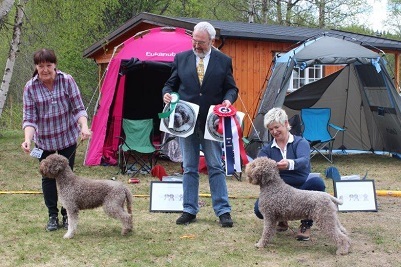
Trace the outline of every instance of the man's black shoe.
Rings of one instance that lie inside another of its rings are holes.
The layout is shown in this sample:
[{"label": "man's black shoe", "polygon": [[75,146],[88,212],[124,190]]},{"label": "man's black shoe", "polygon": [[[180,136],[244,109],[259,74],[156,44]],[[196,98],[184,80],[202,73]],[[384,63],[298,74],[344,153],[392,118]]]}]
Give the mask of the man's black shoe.
[{"label": "man's black shoe", "polygon": [[55,215],[53,215],[49,217],[49,220],[47,224],[46,229],[48,231],[54,231],[58,229],[59,223],[58,217]]},{"label": "man's black shoe", "polygon": [[220,223],[222,227],[233,227],[233,223],[232,219],[230,215],[230,213],[225,213],[219,216]]},{"label": "man's black shoe", "polygon": [[67,215],[63,215],[62,221],[62,225],[64,229],[68,230],[68,216]]},{"label": "man's black shoe", "polygon": [[191,214],[186,212],[183,212],[181,216],[176,220],[176,224],[182,225],[182,224],[186,225],[192,222],[196,221],[196,215]]}]

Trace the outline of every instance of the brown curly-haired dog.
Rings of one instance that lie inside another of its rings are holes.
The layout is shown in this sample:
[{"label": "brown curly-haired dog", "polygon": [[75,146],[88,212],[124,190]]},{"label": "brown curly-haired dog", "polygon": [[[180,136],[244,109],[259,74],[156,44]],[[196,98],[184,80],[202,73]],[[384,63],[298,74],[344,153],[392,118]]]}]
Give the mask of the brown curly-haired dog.
[{"label": "brown curly-haired dog", "polygon": [[342,204],[342,202],[336,198],[325,192],[302,190],[297,189],[285,183],[281,178],[275,161],[265,157],[261,157],[256,159],[247,165],[245,171],[248,180],[251,184],[260,185],[259,209],[264,218],[264,226],[262,235],[259,241],[255,246],[260,248],[266,246],[275,235],[276,227],[277,222],[282,221],[309,219],[313,220],[335,243],[337,247],[336,255],[343,255],[349,252],[351,242],[344,227],[341,224],[337,216],[337,208],[336,204]]},{"label": "brown curly-haired dog", "polygon": [[[67,211],[68,219],[68,230],[63,238],[72,238],[76,232],[78,221],[78,216],[79,210],[90,209],[102,206],[106,214],[113,218],[118,219],[122,222],[122,230],[121,234],[125,235],[132,230],[132,195],[129,189],[120,182],[109,180],[94,180],[77,176],[72,171],[68,163],[68,159],[63,156],[56,154],[52,154],[40,162],[40,173],[44,176],[50,178],[55,178],[58,191],[58,195],[64,207]],[[127,213],[124,209],[125,201],[127,206]]]}]

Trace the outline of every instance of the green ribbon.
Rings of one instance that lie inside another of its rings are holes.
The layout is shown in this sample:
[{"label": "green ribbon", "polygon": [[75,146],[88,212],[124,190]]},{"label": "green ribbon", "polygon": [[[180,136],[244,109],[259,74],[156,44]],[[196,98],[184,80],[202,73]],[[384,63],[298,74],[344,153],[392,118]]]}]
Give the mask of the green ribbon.
[{"label": "green ribbon", "polygon": [[166,112],[158,113],[158,117],[161,119],[169,117],[171,113],[175,110],[176,106],[179,101],[180,98],[178,93],[172,92],[174,93],[171,93],[172,98],[170,103],[169,108]]}]

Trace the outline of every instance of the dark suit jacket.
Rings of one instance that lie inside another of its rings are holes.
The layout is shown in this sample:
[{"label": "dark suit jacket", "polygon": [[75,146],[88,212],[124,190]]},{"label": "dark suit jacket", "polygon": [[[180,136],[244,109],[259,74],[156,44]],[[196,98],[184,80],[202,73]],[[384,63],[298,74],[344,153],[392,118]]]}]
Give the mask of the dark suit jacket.
[{"label": "dark suit jacket", "polygon": [[233,77],[232,62],[231,58],[216,49],[212,48],[208,64],[202,85],[200,85],[196,69],[196,57],[192,50],[187,51],[177,54],[175,57],[170,77],[165,84],[162,91],[162,96],[166,93],[176,92],[180,95],[180,99],[186,101],[199,105],[200,108],[197,122],[203,130],[208,112],[210,105],[222,104],[223,100],[229,100],[232,104],[236,101],[238,94],[238,90]]}]

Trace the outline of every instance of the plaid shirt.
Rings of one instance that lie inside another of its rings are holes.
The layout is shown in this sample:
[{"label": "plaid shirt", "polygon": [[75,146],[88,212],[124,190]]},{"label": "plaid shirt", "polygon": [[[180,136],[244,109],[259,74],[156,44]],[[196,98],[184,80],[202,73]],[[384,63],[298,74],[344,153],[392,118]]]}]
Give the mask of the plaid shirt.
[{"label": "plaid shirt", "polygon": [[30,126],[35,128],[34,142],[39,148],[49,151],[54,151],[66,148],[77,143],[78,136],[80,131],[78,123],[78,119],[83,116],[87,116],[78,87],[72,76],[57,70],[52,92],[39,80],[37,75],[28,81],[24,88],[23,101],[23,123],[22,128]]}]

